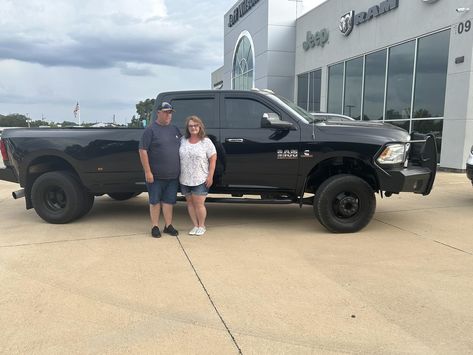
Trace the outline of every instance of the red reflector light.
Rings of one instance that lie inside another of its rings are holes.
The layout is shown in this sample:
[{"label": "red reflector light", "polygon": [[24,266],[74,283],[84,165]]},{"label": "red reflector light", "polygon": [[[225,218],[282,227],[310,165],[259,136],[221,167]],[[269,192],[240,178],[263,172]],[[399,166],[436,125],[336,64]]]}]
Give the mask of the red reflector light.
[{"label": "red reflector light", "polygon": [[0,139],[0,149],[3,160],[4,161],[8,161],[9,159],[8,160],[8,155],[6,149],[6,147],[4,141]]}]

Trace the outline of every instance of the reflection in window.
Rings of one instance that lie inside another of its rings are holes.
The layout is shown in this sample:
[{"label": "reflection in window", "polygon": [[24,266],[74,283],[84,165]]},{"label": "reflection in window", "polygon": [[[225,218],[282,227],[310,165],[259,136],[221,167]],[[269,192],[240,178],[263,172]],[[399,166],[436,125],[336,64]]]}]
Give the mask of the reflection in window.
[{"label": "reflection in window", "polygon": [[254,66],[253,68],[253,51],[250,40],[244,35],[240,40],[237,46],[233,63],[232,82],[233,89],[238,90],[250,90],[253,85]]},{"label": "reflection in window", "polygon": [[410,130],[410,120],[402,120],[398,121],[391,121],[388,123],[404,129],[405,130],[409,132]]},{"label": "reflection in window", "polygon": [[214,113],[215,102],[214,98],[206,98],[198,99],[194,98],[192,99],[180,99],[172,100],[171,103],[176,112],[173,114],[172,121],[173,124],[180,128],[184,128],[186,118],[192,115],[196,115],[203,120],[204,123],[207,128],[218,128],[218,119]]},{"label": "reflection in window", "polygon": [[319,112],[320,110],[321,83],[321,71],[320,69],[311,72],[309,78],[310,78],[309,83],[309,101],[308,112]]},{"label": "reflection in window", "polygon": [[221,128],[243,128],[252,129],[261,127],[261,119],[264,113],[270,113],[274,111],[257,101],[251,99],[225,98],[225,116]]},{"label": "reflection in window", "polygon": [[346,62],[345,77],[345,92],[344,107],[343,114],[344,114],[356,119],[360,119],[361,113],[361,99],[362,87],[363,65],[363,56]]},{"label": "reflection in window", "polygon": [[297,105],[306,110],[310,112],[316,112],[320,111],[321,82],[321,69],[307,73],[298,75],[298,84]]},{"label": "reflection in window", "polygon": [[335,113],[342,113],[343,74],[345,64],[341,63],[336,65],[330,66],[328,72],[329,77],[328,88],[328,112]]},{"label": "reflection in window", "polygon": [[412,131],[426,134],[430,133],[434,135],[436,140],[438,154],[440,160],[441,146],[442,141],[443,123],[443,119],[436,119],[432,120],[413,120],[412,125]]},{"label": "reflection in window", "polygon": [[410,118],[412,90],[413,72],[414,63],[415,41],[410,41],[410,42],[390,48],[389,53],[388,82],[387,88],[386,111],[386,119],[397,119]]},{"label": "reflection in window", "polygon": [[386,65],[386,50],[380,50],[382,51],[367,55],[365,61],[365,83],[363,111],[363,120],[382,120],[383,118],[384,99],[385,87]]},{"label": "reflection in window", "polygon": [[446,86],[450,33],[450,29],[426,37],[420,38],[418,42],[418,49],[416,71],[416,76],[413,117],[419,118],[426,117],[442,117],[444,113],[445,94]]},{"label": "reflection in window", "polygon": [[297,105],[307,110],[308,104],[308,74],[306,73],[304,74],[298,75],[298,80],[297,101]]}]

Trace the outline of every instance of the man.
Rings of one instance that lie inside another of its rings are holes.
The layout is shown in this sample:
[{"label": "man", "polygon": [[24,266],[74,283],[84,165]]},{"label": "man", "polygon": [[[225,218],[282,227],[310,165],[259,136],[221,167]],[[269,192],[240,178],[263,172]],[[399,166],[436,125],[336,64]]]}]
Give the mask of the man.
[{"label": "man", "polygon": [[163,102],[158,106],[157,119],[150,124],[145,130],[141,139],[139,147],[140,159],[144,170],[147,187],[149,195],[150,213],[152,225],[151,235],[155,238],[161,237],[161,232],[158,226],[161,210],[162,209],[165,225],[163,232],[174,236],[178,236],[178,231],[172,226],[173,206],[176,202],[177,193],[180,170],[179,148],[180,144],[181,134],[178,128],[171,124],[173,108],[168,102]]}]

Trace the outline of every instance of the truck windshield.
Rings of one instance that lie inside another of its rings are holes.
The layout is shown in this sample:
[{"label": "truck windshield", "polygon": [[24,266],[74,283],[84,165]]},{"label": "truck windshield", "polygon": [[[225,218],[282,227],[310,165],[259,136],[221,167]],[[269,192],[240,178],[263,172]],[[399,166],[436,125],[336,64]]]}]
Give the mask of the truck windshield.
[{"label": "truck windshield", "polygon": [[319,119],[310,114],[310,113],[297,105],[295,103],[284,97],[275,95],[271,95],[271,98],[280,103],[282,102],[284,105],[289,107],[302,121],[306,123],[310,123],[322,121],[322,119]]}]

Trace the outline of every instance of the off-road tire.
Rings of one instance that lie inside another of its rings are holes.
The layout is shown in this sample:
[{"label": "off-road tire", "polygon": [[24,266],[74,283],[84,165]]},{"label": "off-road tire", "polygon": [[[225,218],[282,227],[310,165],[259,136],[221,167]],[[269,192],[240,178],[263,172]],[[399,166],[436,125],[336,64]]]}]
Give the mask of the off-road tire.
[{"label": "off-road tire", "polygon": [[85,199],[84,189],[79,180],[73,173],[66,171],[55,171],[53,172],[47,172],[39,176],[34,182],[31,189],[31,197],[33,206],[37,214],[44,220],[49,223],[56,224],[63,224],[68,223],[78,218],[81,213],[84,209]]},{"label": "off-road tire", "polygon": [[331,177],[322,183],[316,192],[313,206],[315,215],[319,220],[322,225],[330,231],[336,233],[351,233],[359,231],[367,225],[371,220],[374,214],[376,207],[376,200],[374,192],[372,188],[366,181],[359,177],[347,174],[340,174]]}]

